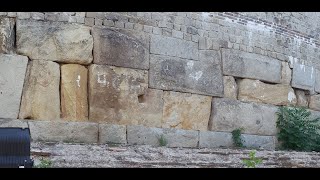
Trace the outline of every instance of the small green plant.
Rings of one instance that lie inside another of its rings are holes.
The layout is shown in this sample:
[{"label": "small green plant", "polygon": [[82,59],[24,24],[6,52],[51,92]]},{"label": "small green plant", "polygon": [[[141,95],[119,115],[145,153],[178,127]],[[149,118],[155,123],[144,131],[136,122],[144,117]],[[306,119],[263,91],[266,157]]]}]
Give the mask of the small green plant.
[{"label": "small green plant", "polygon": [[161,135],[158,139],[160,147],[161,146],[166,146],[168,142],[167,141],[165,137],[163,136],[165,135]]},{"label": "small green plant", "polygon": [[239,128],[237,129],[236,129],[232,131],[232,135],[233,143],[235,147],[243,148],[244,147],[243,142],[244,144],[244,140],[241,138],[241,134],[244,129],[243,128]]},{"label": "small green plant", "polygon": [[40,158],[40,164],[39,164],[33,167],[38,168],[50,168],[52,165],[52,161],[50,159],[46,159],[42,158],[41,160]]},{"label": "small green plant", "polygon": [[279,130],[278,135],[278,139],[281,144],[281,149],[287,149],[301,151],[320,151],[320,133],[319,135],[320,129],[319,123],[320,117],[313,119],[310,118],[311,112],[306,109],[302,107],[280,107],[277,113],[278,119],[276,125]]},{"label": "small green plant", "polygon": [[262,163],[262,159],[258,158],[255,156],[256,152],[257,151],[251,150],[253,151],[250,151],[249,155],[249,159],[244,159],[243,162],[246,168],[255,168],[256,166],[257,165]]}]

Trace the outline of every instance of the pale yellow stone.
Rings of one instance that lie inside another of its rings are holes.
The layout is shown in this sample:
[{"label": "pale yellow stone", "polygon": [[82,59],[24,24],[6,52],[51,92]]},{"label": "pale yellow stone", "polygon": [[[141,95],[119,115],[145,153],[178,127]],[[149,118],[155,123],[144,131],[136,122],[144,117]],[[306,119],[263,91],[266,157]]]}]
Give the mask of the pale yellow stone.
[{"label": "pale yellow stone", "polygon": [[88,112],[87,89],[87,69],[83,66],[76,64],[66,64],[61,66],[61,118],[65,120],[76,121],[84,121],[88,120]]},{"label": "pale yellow stone", "polygon": [[59,65],[55,62],[39,60],[29,61],[28,69],[27,70],[26,81],[24,85],[22,98],[19,116],[20,119],[48,120],[55,120],[60,119],[60,99],[59,94],[60,72]]},{"label": "pale yellow stone", "polygon": [[233,99],[236,100],[237,98],[237,85],[235,80],[234,77],[230,76],[225,76],[223,77],[224,87],[224,97],[227,98]]},{"label": "pale yellow stone", "polygon": [[267,84],[260,81],[258,80],[244,79],[239,81],[239,90],[238,99],[242,101],[263,103],[277,105],[286,105],[291,104],[295,105],[297,100],[296,101],[296,96],[293,89],[288,85],[276,84]]},{"label": "pale yellow stone", "polygon": [[211,103],[212,97],[194,94],[169,91],[164,91],[164,102],[163,113],[162,128],[174,128],[192,130],[201,130],[206,131],[208,128],[208,124],[210,115],[211,107]]},{"label": "pale yellow stone", "polygon": [[163,90],[148,89],[148,71],[103,65],[90,65],[89,70],[89,120],[96,122],[104,122],[125,125],[141,125],[153,127],[161,127],[163,100]]},{"label": "pale yellow stone", "polygon": [[313,110],[320,111],[320,95],[314,95],[310,96],[309,108]]}]

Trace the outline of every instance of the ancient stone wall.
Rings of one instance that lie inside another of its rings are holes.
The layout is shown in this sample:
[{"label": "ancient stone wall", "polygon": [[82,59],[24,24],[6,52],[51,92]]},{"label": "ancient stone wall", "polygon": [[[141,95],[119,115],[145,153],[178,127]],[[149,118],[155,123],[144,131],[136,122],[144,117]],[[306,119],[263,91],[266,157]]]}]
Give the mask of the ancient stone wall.
[{"label": "ancient stone wall", "polygon": [[[260,12],[223,12],[98,12],[1,12],[0,20],[0,118],[7,119],[20,119],[29,125],[34,140],[84,142],[144,144],[158,144],[157,140],[162,133],[169,141],[169,147],[209,147],[232,146],[231,131],[237,128],[244,128],[244,138],[249,146],[274,148],[276,141],[276,116],[277,106],[293,105],[309,107],[315,116],[320,113],[320,52],[318,52],[320,43],[320,13]],[[11,125],[9,120],[2,120],[1,126]]]}]

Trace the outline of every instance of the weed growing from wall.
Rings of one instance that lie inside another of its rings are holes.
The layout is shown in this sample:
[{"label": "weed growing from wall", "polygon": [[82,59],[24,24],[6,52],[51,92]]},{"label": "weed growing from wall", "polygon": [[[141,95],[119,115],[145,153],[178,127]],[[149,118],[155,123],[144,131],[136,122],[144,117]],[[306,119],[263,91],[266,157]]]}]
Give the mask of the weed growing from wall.
[{"label": "weed growing from wall", "polygon": [[243,139],[241,138],[241,134],[244,129],[243,128],[239,128],[237,129],[236,129],[232,131],[232,135],[233,143],[235,147],[243,148],[244,147],[243,143],[244,143]]}]

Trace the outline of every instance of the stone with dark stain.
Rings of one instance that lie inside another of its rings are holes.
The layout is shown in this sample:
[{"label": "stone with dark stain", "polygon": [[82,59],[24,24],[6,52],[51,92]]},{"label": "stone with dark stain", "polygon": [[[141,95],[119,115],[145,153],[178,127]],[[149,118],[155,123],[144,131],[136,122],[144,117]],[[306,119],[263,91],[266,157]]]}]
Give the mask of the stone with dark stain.
[{"label": "stone with dark stain", "polygon": [[93,64],[89,68],[89,120],[96,122],[103,122],[127,125],[142,125],[156,127],[160,127],[161,125],[163,100],[163,90],[148,89],[148,72],[144,70],[130,69],[104,65],[97,65]]},{"label": "stone with dark stain", "polygon": [[219,96],[219,97],[223,96],[223,79],[221,70],[221,66],[215,63],[214,56],[212,59],[208,58],[200,61],[195,61],[159,55],[150,55],[150,72],[149,86],[153,88],[161,89],[166,90],[171,90],[184,92],[195,93],[204,95]]},{"label": "stone with dark stain", "polygon": [[0,53],[12,53],[14,49],[15,37],[15,30],[14,25],[15,27],[15,22],[14,18],[0,18]]},{"label": "stone with dark stain", "polygon": [[148,36],[142,32],[109,28],[94,27],[92,31],[94,39],[94,63],[104,65],[110,65],[123,67],[141,69],[149,69],[149,40]]}]

